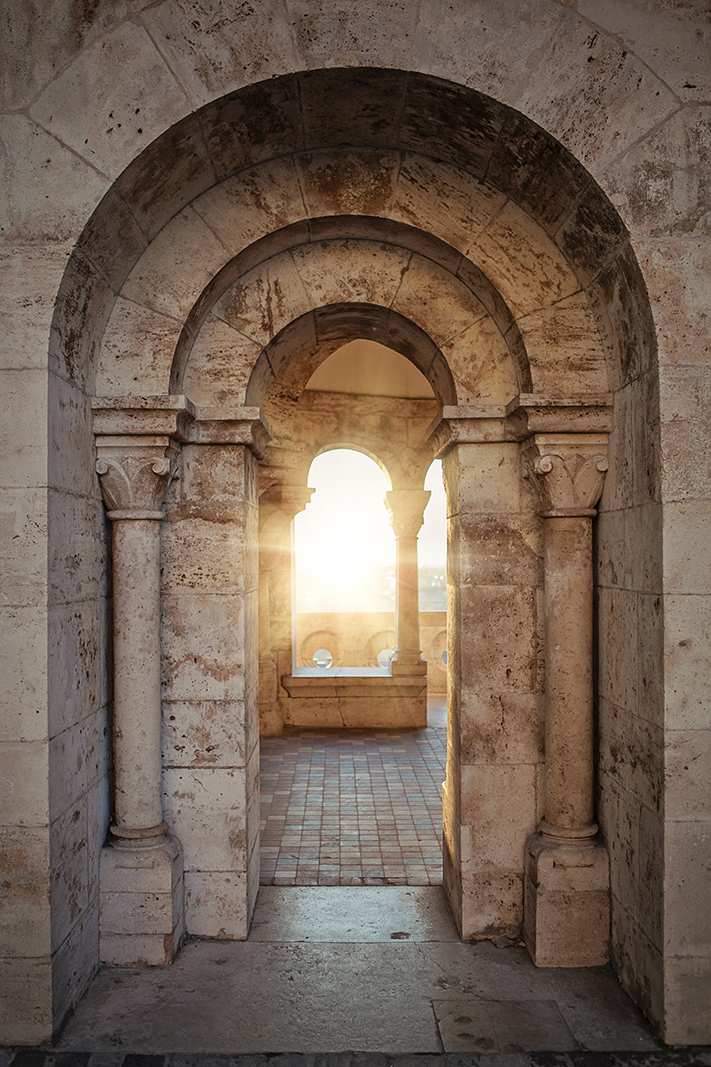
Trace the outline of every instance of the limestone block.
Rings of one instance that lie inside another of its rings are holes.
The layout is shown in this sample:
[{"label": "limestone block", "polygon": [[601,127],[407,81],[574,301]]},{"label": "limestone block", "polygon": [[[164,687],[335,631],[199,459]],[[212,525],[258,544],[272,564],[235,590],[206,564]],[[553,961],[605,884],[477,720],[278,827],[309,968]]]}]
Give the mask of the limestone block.
[{"label": "limestone block", "polygon": [[174,596],[196,593],[218,593],[236,595],[243,592],[245,579],[244,559],[245,553],[242,524],[238,522],[220,523],[194,517],[183,521],[168,522],[162,527],[161,548],[162,576],[163,588]]},{"label": "limestone block", "polygon": [[[51,371],[48,380],[48,425],[49,431],[48,484],[53,489],[87,496],[95,499],[99,498],[91,436],[91,399],[81,389],[61,376]],[[55,520],[50,516],[50,523]]]},{"label": "limestone block", "polygon": [[[95,44],[88,48],[48,86],[30,108],[31,117],[103,173],[114,176],[163,130],[178,120],[186,109],[185,95],[143,28],[131,22],[125,22]],[[126,69],[134,72],[131,79],[124,78]]]},{"label": "limestone block", "polygon": [[461,694],[461,758],[464,763],[473,765],[490,764],[536,764],[543,759],[543,725],[544,705],[542,693],[523,693],[481,694],[465,691]]},{"label": "limestone block", "polygon": [[98,778],[100,767],[107,765],[110,747],[110,734],[108,718],[104,709],[92,712],[78,723],[71,725],[49,739],[49,794],[50,808],[53,819],[76,802]]},{"label": "limestone block", "polygon": [[630,913],[617,904],[612,910],[611,921],[611,956],[616,971],[622,984],[634,997],[639,1006],[644,1010],[657,1026],[661,1027],[664,1017],[664,961],[662,953],[647,937],[639,927],[636,912]]},{"label": "limestone block", "polygon": [[48,743],[41,740],[19,742],[5,741],[0,746],[0,825],[20,827],[45,826],[49,819],[47,780],[48,770]]},{"label": "limestone block", "polygon": [[64,1022],[68,1013],[74,1009],[82,998],[95,974],[99,958],[99,924],[98,901],[95,897],[91,903],[89,909],[55,953],[52,960],[53,1010],[55,1031]]},{"label": "limestone block", "polygon": [[153,240],[125,281],[121,294],[126,299],[175,318],[182,323],[202,291],[229,258],[225,248],[193,208],[189,206],[181,211]]},{"label": "limestone block", "polygon": [[711,729],[676,730],[667,732],[665,751],[665,790],[664,809],[666,818],[673,820],[688,820],[711,819],[711,797],[708,785],[711,778]]},{"label": "limestone block", "polygon": [[668,1044],[708,1044],[711,1040],[711,999],[708,994],[711,981],[711,960],[707,957],[685,957],[665,960],[665,1000],[666,1016],[662,1037]]},{"label": "limestone block", "polygon": [[0,604],[4,607],[41,605],[47,594],[47,576],[46,546],[47,532],[47,495],[45,489],[8,489],[3,491],[0,500],[0,559],[5,577],[0,592]]},{"label": "limestone block", "polygon": [[182,851],[177,840],[169,836],[161,846],[152,848],[128,848],[106,847],[101,852],[100,897],[100,957],[103,962],[118,966],[165,965],[171,961],[183,935],[183,868]]},{"label": "limestone block", "polygon": [[639,665],[637,639],[620,641],[620,634],[637,635],[638,598],[636,593],[622,589],[600,589],[598,595],[599,645],[599,692],[616,706],[629,711],[636,711],[639,691]]},{"label": "limestone block", "polygon": [[302,68],[309,69],[333,66],[365,66],[374,64],[389,68],[409,69],[408,57],[411,37],[416,23],[416,10],[392,0],[386,0],[378,10],[378,20],[373,19],[373,9],[357,6],[346,6],[334,0],[288,0],[286,7],[294,32]]},{"label": "limestone block", "polygon": [[244,607],[242,597],[234,595],[202,594],[187,593],[177,596],[172,593],[163,597],[162,628],[163,637],[162,664],[164,698],[176,700],[240,700],[244,694]]},{"label": "limestone block", "polygon": [[487,764],[468,765],[464,763],[462,767],[461,793],[462,847],[462,867],[464,875],[494,868],[510,871],[522,870],[526,839],[536,826],[535,765]]},{"label": "limestone block", "polygon": [[136,391],[138,381],[142,392],[158,395],[167,391],[172,357],[181,329],[181,323],[165,313],[145,307],[138,303],[119,297],[114,306],[102,340],[101,352],[96,374],[96,389],[99,396],[126,396]]},{"label": "limestone block", "polygon": [[609,389],[605,350],[596,319],[585,293],[578,293],[566,299],[527,314],[517,322],[530,361],[534,392],[544,394],[555,393],[559,390],[573,394],[603,394]]},{"label": "limestone block", "polygon": [[708,367],[694,365],[690,366],[665,363],[659,368],[660,380],[660,415],[662,423],[702,419],[705,387],[708,381]]},{"label": "limestone block", "polygon": [[299,67],[290,28],[282,13],[281,5],[271,0],[254,7],[250,5],[231,7],[220,0],[209,0],[196,11],[188,2],[167,2],[143,12],[142,19],[186,91],[194,108],[247,84],[279,76]]},{"label": "limestone block", "polygon": [[706,729],[709,722],[709,695],[707,683],[711,669],[711,615],[708,596],[677,595],[665,597],[664,614],[665,627],[664,680],[666,693],[667,723],[669,729]]},{"label": "limestone block", "polygon": [[0,370],[0,386],[5,402],[4,416],[0,430],[0,454],[2,458],[2,486],[20,488],[46,485],[47,477],[46,436],[42,429],[47,423],[47,388],[46,373],[30,369]]},{"label": "limestone block", "polygon": [[516,444],[503,442],[459,445],[458,450],[459,467],[454,484],[447,465],[448,509],[450,497],[458,497],[458,512],[481,515],[534,509],[525,497],[522,503],[520,457],[519,448]]},{"label": "limestone block", "polygon": [[657,503],[651,503],[634,508],[625,509],[624,516],[625,566],[624,583],[628,589],[635,589],[648,593],[657,593],[662,587],[662,509]]},{"label": "limestone block", "polygon": [[623,37],[632,51],[663,79],[681,100],[688,101],[703,98],[708,87],[708,66],[709,34],[707,26],[698,18],[694,17],[697,9],[691,6],[661,7],[652,0],[643,0],[633,5],[620,5],[613,0],[579,0],[578,11],[608,32]]},{"label": "limestone block", "polygon": [[51,1041],[53,1029],[52,1022],[52,980],[50,955],[19,960],[11,957],[0,958],[0,985],[4,991],[0,1003],[0,1033],[4,1044],[42,1044]]},{"label": "limestone block", "polygon": [[536,669],[535,650],[531,645],[531,635],[535,629],[533,590],[511,586],[488,586],[471,590],[459,617],[462,635],[461,656],[461,679],[464,686],[475,684],[478,691],[505,692],[529,692],[534,690]]},{"label": "limestone block", "polygon": [[269,343],[277,333],[295,319],[311,311],[311,304],[292,257],[287,252],[268,260],[241,277],[220,299],[213,308],[213,314],[261,347]]},{"label": "limestone block", "polygon": [[463,878],[461,935],[463,940],[476,940],[496,935],[515,938],[520,936],[523,917],[523,889],[520,871],[494,870],[484,870]]},{"label": "limestone block", "polygon": [[689,424],[675,422],[661,427],[662,465],[662,494],[669,500],[684,501],[696,498],[707,499],[711,493],[711,474],[703,462],[703,458],[711,447],[711,427],[702,423],[691,424],[694,429],[689,433]]},{"label": "limestone block", "polygon": [[[57,304],[49,337],[49,367],[54,374],[90,392],[95,353],[100,346],[102,334],[115,299],[115,294],[101,274],[79,250],[75,250],[66,266],[57,295]],[[43,340],[43,352],[47,348]]]},{"label": "limestone block", "polygon": [[178,503],[172,514],[181,518],[193,517],[216,523],[232,522],[238,525],[244,520],[243,510],[246,504],[256,500],[255,476],[250,455],[246,449],[227,446],[184,446],[181,450],[181,473],[180,482],[176,489],[178,493]]},{"label": "limestone block", "polygon": [[[487,181],[499,188],[505,188],[511,198],[543,225],[547,232],[554,234],[581,192],[589,185],[589,173],[571,154],[552,151],[548,135],[521,114],[510,116],[495,145],[487,169]],[[529,32],[534,34],[551,20],[556,20],[563,15],[541,5],[535,5],[535,28],[530,27],[524,42],[507,40],[507,57],[514,47],[531,47],[532,41]],[[509,8],[502,3],[500,8],[507,22],[509,15]],[[522,75],[528,79],[528,72]]]},{"label": "limestone block", "polygon": [[[579,288],[579,283],[560,250],[539,225],[523,214],[518,207],[509,202],[477,238],[469,251],[470,256],[499,290],[516,318],[569,296]],[[511,249],[516,249],[515,255],[511,256]]]},{"label": "limestone block", "polygon": [[262,348],[222,320],[210,314],[202,325],[190,353],[182,387],[197,407],[217,407],[223,404],[245,404],[245,392],[253,368]]},{"label": "limestone block", "polygon": [[667,822],[665,828],[665,873],[664,896],[665,911],[664,930],[664,946],[665,956],[677,958],[683,956],[711,958],[711,910],[708,905],[709,878],[711,874],[711,825],[707,814],[704,821]]},{"label": "limestone block", "polygon": [[507,514],[475,514],[472,508],[466,505],[460,516],[459,547],[459,579],[467,586],[521,585],[526,586],[542,585],[542,524],[537,515]]},{"label": "limestone block", "polygon": [[504,204],[505,198],[501,193],[459,169],[418,155],[406,154],[399,172],[391,207],[391,216],[411,226],[420,227],[424,217],[428,218],[428,231],[461,252],[469,248],[475,238]]},{"label": "limestone block", "polygon": [[[605,799],[604,808],[604,832],[610,858],[610,889],[612,901],[631,911],[639,907],[642,888],[640,878],[641,854],[642,856],[640,817],[643,810],[638,800],[615,783],[606,781],[602,792]],[[660,843],[654,839],[647,844],[651,847]],[[600,814],[600,824],[603,825],[603,810]],[[648,897],[652,896],[651,888]]]},{"label": "limestone block", "polygon": [[199,216],[219,237],[224,246],[235,256],[260,239],[305,217],[304,202],[300,189],[295,161],[289,157],[265,161],[247,171],[228,178],[203,193],[192,205]]},{"label": "limestone block", "polygon": [[101,768],[101,775],[93,785],[88,789],[86,798],[87,808],[88,837],[87,844],[88,890],[90,900],[97,896],[99,888],[99,871],[101,851],[105,843],[110,820],[111,798],[111,785],[108,766]]},{"label": "limestone block", "polygon": [[474,323],[456,337],[442,345],[442,351],[455,379],[458,404],[487,403],[505,405],[517,394],[518,388],[514,365],[505,341],[493,320],[487,316]]},{"label": "limestone block", "polygon": [[640,716],[657,725],[663,725],[665,714],[664,668],[664,623],[661,597],[653,594],[639,596],[638,605],[639,637],[640,658],[639,665],[640,689],[639,694],[638,709]]},{"label": "limestone block", "polygon": [[[664,850],[665,826],[663,816],[642,805],[639,810],[638,842],[639,846],[638,867],[639,878],[638,885],[639,892],[637,898],[621,900],[627,910],[636,915],[639,926],[648,940],[661,951],[664,941],[665,903],[664,870],[658,859]],[[625,801],[632,810],[634,802],[622,797],[621,804]]]},{"label": "limestone block", "polygon": [[[69,244],[33,246],[23,245],[18,242],[14,248],[0,250],[0,282],[4,294],[0,311],[0,327],[4,339],[0,357],[2,369],[44,368],[47,361],[47,339],[56,295],[71,249]],[[27,296],[28,281],[32,292],[31,300]]]},{"label": "limestone block", "polygon": [[608,961],[609,954],[610,905],[609,900],[609,863],[606,849],[601,845],[579,847],[550,843],[540,835],[535,835],[528,842],[524,886],[524,935],[529,952],[537,966],[599,967]]},{"label": "limestone block", "polygon": [[0,957],[40,957],[49,953],[51,922],[49,896],[49,835],[47,829],[18,829],[4,828],[0,833],[0,868],[3,873],[3,889],[0,907]]},{"label": "limestone block", "polygon": [[391,308],[420,325],[439,347],[485,316],[486,312],[482,304],[466,286],[438,264],[417,255],[413,255]]},{"label": "limestone block", "polygon": [[[495,100],[470,96],[461,86],[434,84],[429,80],[415,76],[408,77],[408,89],[399,125],[399,142],[405,149],[461,166],[482,179],[496,140],[505,122],[506,114],[504,107]],[[451,123],[452,114],[458,114],[458,123]]]},{"label": "limestone block", "polygon": [[[105,191],[106,181],[76,155],[22,114],[4,115],[0,121],[0,142],[2,146],[3,172],[0,178],[1,197],[4,204],[3,221],[3,237],[8,240],[23,239],[58,241],[74,241]],[[57,203],[61,198],[62,210],[57,212]]]},{"label": "limestone block", "polygon": [[315,218],[328,215],[365,215],[375,217],[387,217],[399,166],[399,153],[385,150],[353,150],[342,150],[336,155],[332,152],[310,152],[299,154],[296,159],[297,170],[308,217]]},{"label": "limestone block", "polygon": [[244,769],[179,769],[167,768],[164,772],[164,817],[183,844],[185,870],[245,872],[246,866],[246,793]]},{"label": "limestone block", "polygon": [[524,113],[549,131],[595,173],[639,137],[640,122],[650,129],[678,106],[673,95],[656,76],[615,38],[595,30],[588,21],[570,13],[561,24],[542,55],[531,80],[518,105]]},{"label": "limestone block", "polygon": [[600,761],[601,773],[617,783],[618,788],[622,789],[652,810],[659,810],[663,791],[664,770],[663,765],[664,735],[661,727],[629,711],[608,703],[604,706],[606,713],[600,724]]},{"label": "limestone block", "polygon": [[[522,88],[532,76],[541,49],[548,41],[562,17],[561,12],[537,0],[516,4],[515,19],[520,32],[511,34],[512,7],[504,0],[487,1],[486,6],[472,6],[466,3],[452,4],[445,9],[435,0],[423,0],[420,6],[413,44],[414,53],[422,56],[422,69],[459,83],[465,84],[514,106],[520,98]],[[458,48],[454,42],[466,42],[466,47]]]},{"label": "limestone block", "polygon": [[601,509],[598,514],[596,525],[596,536],[594,546],[596,550],[596,574],[598,586],[619,587],[624,584],[626,544],[624,534],[625,511],[621,510],[613,510]]},{"label": "limestone block", "polygon": [[48,706],[48,719],[49,733],[53,736],[84,717],[97,708],[105,706],[108,700],[109,682],[106,657],[106,642],[108,638],[107,604],[97,599],[50,607],[48,618],[48,671],[51,681]]},{"label": "limestone block", "polygon": [[634,247],[651,299],[661,362],[676,364],[708,364],[711,354],[711,325],[708,320],[706,300],[706,283],[711,267],[711,248],[708,241],[696,236],[687,236],[679,234],[662,241],[637,239]]},{"label": "limestone block", "polygon": [[246,759],[246,729],[243,703],[238,701],[178,701],[168,700],[163,702],[163,765],[173,767],[244,767]]},{"label": "limestone block", "polygon": [[711,230],[711,187],[708,176],[711,153],[711,111],[708,107],[684,108],[669,117],[662,126],[628,151],[608,170],[608,188],[613,202],[623,216],[633,234],[660,236],[675,232],[710,234]]},{"label": "limestone block", "polygon": [[47,632],[46,613],[40,608],[5,608],[0,610],[0,726],[0,741],[40,741],[47,738],[47,719],[44,701],[47,684]]},{"label": "limestone block", "polygon": [[296,268],[311,302],[314,307],[341,302],[362,302],[390,307],[401,283],[403,274],[411,257],[409,250],[394,246],[383,246],[370,241],[352,240],[337,241],[333,240],[302,245],[292,253]]},{"label": "limestone block", "polygon": [[247,893],[247,877],[245,873],[213,871],[188,871],[185,876],[186,928],[189,936],[234,940],[245,940],[248,934],[249,920]]},{"label": "limestone block", "polygon": [[63,942],[77,922],[83,917],[89,905],[87,849],[87,799],[83,797],[75,804],[70,807],[52,823],[50,831],[50,867],[52,902],[52,951],[56,950]]},{"label": "limestone block", "polygon": [[61,605],[77,601],[99,598],[105,593],[107,562],[107,538],[103,536],[104,530],[103,505],[98,497],[89,498],[70,493],[50,490],[48,494],[49,529],[50,535],[48,568],[50,604]]}]

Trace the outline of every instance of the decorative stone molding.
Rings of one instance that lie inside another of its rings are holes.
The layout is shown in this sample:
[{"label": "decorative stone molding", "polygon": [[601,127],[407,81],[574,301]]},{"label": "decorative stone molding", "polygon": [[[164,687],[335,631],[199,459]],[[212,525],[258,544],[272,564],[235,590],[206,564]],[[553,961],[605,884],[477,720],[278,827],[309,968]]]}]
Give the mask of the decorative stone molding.
[{"label": "decorative stone molding", "polygon": [[424,512],[431,495],[428,490],[391,490],[386,493],[385,503],[390,515],[390,524],[393,528],[396,540],[416,539],[424,520]]},{"label": "decorative stone molding", "polygon": [[569,434],[547,435],[537,434],[526,443],[523,453],[524,463],[524,476],[530,480],[537,497],[541,514],[545,516],[580,515],[595,516],[595,508],[601,496],[608,467],[606,434]]},{"label": "decorative stone molding", "polygon": [[461,443],[476,443],[517,439],[511,437],[506,418],[506,409],[502,406],[493,405],[463,406],[444,406],[428,428],[427,437],[433,449],[435,458],[441,458],[454,446]]},{"label": "decorative stone molding", "polygon": [[183,443],[206,444],[233,444],[246,446],[261,459],[271,438],[270,426],[257,407],[222,407],[218,409],[199,409],[187,397],[180,395],[147,396],[99,397],[92,400],[94,434],[111,436],[140,435],[168,435]]},{"label": "decorative stone molding", "polygon": [[161,519],[163,515],[161,509],[164,496],[174,471],[174,464],[178,454],[177,443],[169,437],[147,436],[122,436],[99,436],[96,441],[97,451],[96,471],[99,477],[102,494],[110,518]]}]

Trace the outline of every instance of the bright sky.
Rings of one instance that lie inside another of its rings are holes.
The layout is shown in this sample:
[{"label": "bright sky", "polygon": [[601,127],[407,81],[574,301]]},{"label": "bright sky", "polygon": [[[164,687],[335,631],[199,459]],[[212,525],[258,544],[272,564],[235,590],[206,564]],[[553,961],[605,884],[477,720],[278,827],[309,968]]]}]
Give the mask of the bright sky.
[{"label": "bright sky", "polygon": [[[395,557],[395,540],[383,498],[390,487],[388,478],[373,460],[361,453],[340,449],[320,454],[312,464],[307,484],[316,490],[307,508],[295,518],[296,578],[296,611],[320,610],[362,611],[388,609],[387,597],[391,596]],[[440,464],[436,462],[429,472],[425,487],[433,491],[419,539],[421,564],[444,567],[446,560],[446,518]]]}]

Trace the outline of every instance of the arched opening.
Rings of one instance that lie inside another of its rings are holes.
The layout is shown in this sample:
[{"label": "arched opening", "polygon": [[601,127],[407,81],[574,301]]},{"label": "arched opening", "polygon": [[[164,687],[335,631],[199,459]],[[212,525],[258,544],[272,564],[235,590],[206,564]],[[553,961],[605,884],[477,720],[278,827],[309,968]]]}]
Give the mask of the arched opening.
[{"label": "arched opening", "polygon": [[[312,463],[307,480],[315,492],[305,510],[294,518],[295,599],[294,669],[387,667],[389,660],[381,664],[377,658],[395,642],[395,542],[385,506],[385,496],[392,482],[371,458],[353,450],[337,449],[321,453]],[[315,653],[328,653],[328,665],[316,661]],[[380,633],[383,641],[376,649]]]},{"label": "arched opening", "polygon": [[[89,456],[89,399],[92,395],[102,488],[113,522],[156,522],[165,491],[166,520],[162,525],[162,640],[153,659],[163,666],[164,816],[184,849],[187,930],[203,936],[245,937],[256,892],[257,705],[265,693],[273,720],[292,666],[290,596],[278,597],[285,531],[308,498],[306,477],[318,423],[331,421],[323,442],[390,445],[393,492],[422,492],[406,480],[410,458],[423,475],[435,451],[444,458],[450,513],[449,671],[453,682],[446,798],[447,888],[464,939],[522,932],[525,841],[536,833],[545,796],[543,728],[543,524],[562,517],[560,502],[535,502],[531,485],[585,486],[574,518],[590,520],[602,483],[612,388],[618,393],[614,444],[619,465],[606,490],[620,511],[636,506],[645,471],[621,474],[638,376],[649,372],[654,344],[644,287],[623,227],[609,202],[572,157],[525,117],[479,94],[420,75],[386,71],[360,72],[376,102],[383,83],[400,85],[403,121],[383,139],[379,103],[317,135],[308,146],[287,130],[278,145],[262,142],[257,128],[242,131],[251,144],[236,143],[232,114],[277,90],[315,114],[319,85],[350,84],[351,72],[314,72],[246,90],[200,113],[215,160],[194,164],[192,185],[171,193],[168,206],[146,201],[145,168],[161,170],[158,143],[123,174],[118,195],[103,204],[71,259],[57,305],[52,353],[74,402]],[[384,397],[356,409],[306,385],[344,341],[375,340],[410,360],[429,383],[430,395],[413,398],[423,447],[412,456]],[[182,157],[196,141],[191,119],[170,132],[171,151]],[[141,216],[130,248],[111,240],[125,211]],[[270,616],[276,644],[256,644],[257,618]],[[154,931],[157,952],[182,935],[182,914],[174,929]],[[606,805],[607,832],[617,841],[622,831],[617,807]],[[451,110],[466,118],[467,137],[452,137]],[[109,820],[107,803],[93,832],[98,852]],[[118,943],[106,926],[100,952],[110,961]],[[124,500],[111,479],[119,468],[130,491]],[[109,886],[113,838],[102,854]],[[158,834],[162,821],[126,829]],[[602,598],[601,611],[611,627],[615,608]],[[180,477],[170,482],[178,446]],[[289,664],[278,661],[285,638]],[[615,555],[609,529],[602,542]],[[160,807],[160,768],[154,776]]]}]

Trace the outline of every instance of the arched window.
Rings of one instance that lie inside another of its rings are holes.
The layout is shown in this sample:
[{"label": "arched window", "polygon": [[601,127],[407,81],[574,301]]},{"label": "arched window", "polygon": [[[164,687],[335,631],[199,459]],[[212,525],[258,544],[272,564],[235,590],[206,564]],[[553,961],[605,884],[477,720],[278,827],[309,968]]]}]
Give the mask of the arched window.
[{"label": "arched window", "polygon": [[389,478],[373,459],[360,452],[340,448],[321,453],[312,463],[308,484],[316,490],[307,508],[295,518],[295,666],[305,668],[387,666],[383,653],[393,648],[395,599],[395,541],[383,499],[390,488]]}]

